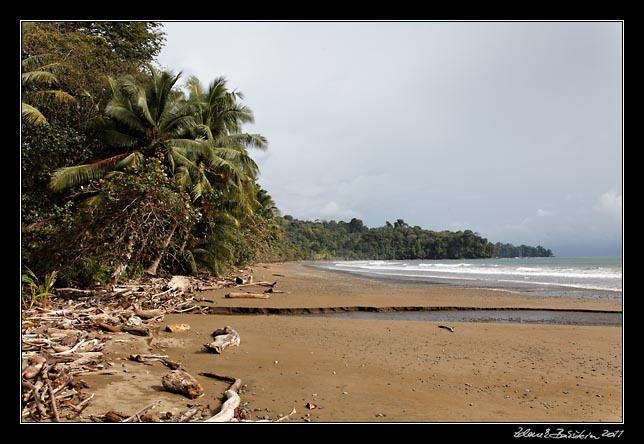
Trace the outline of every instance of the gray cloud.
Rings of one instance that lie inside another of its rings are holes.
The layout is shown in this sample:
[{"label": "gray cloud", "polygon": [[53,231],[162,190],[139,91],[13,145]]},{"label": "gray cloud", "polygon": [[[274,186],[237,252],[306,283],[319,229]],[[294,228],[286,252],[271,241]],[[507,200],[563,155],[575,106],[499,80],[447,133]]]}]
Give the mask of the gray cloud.
[{"label": "gray cloud", "polygon": [[207,82],[220,75],[228,77],[230,86],[244,92],[247,104],[255,111],[256,123],[245,130],[263,134],[269,139],[269,152],[253,154],[263,172],[259,182],[271,193],[283,213],[307,219],[346,219],[360,216],[369,227],[399,218],[428,229],[473,229],[493,241],[545,245],[561,255],[582,251],[597,254],[621,251],[622,151],[622,24],[618,22],[459,22],[274,22],[166,23],[167,43],[159,59],[160,64]]}]

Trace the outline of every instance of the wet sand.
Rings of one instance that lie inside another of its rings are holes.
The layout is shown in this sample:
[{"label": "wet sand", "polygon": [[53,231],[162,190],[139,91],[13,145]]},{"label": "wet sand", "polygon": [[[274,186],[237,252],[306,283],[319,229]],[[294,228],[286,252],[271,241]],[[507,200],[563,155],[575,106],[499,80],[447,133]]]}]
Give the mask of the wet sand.
[{"label": "wet sand", "polygon": [[[622,422],[623,413],[622,327],[498,323],[450,322],[454,332],[438,327],[441,322],[388,320],[343,319],[287,315],[175,314],[167,315],[150,338],[113,332],[104,352],[113,374],[83,376],[95,396],[83,415],[82,422],[111,410],[131,414],[155,401],[162,401],[155,411],[185,411],[190,404],[209,405],[215,413],[221,405],[228,383],[198,375],[203,371],[242,378],[241,404],[251,410],[254,419],[275,419],[297,409],[287,422],[346,422],[503,423]],[[414,306],[432,307],[533,308],[622,311],[620,301],[594,300],[519,295],[508,291],[386,282],[315,269],[299,263],[255,265],[253,274],[255,281],[277,281],[275,288],[285,292],[272,294],[270,299],[225,299],[228,289],[199,293],[203,306],[224,310],[263,308],[397,307]],[[194,401],[162,390],[161,377],[170,371],[159,362],[137,363],[127,359],[132,354],[164,354],[181,363],[203,386],[206,394]],[[220,355],[209,353],[202,345],[211,341],[211,332],[228,324],[241,335],[241,346],[228,348]],[[180,333],[164,332],[166,324],[189,323],[191,330]],[[318,407],[309,411],[305,404],[314,403]]]}]

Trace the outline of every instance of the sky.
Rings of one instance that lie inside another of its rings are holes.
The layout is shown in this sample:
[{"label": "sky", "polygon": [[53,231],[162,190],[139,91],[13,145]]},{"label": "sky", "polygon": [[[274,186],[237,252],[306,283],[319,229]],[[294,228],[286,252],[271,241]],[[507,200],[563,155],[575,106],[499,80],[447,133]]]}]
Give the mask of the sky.
[{"label": "sky", "polygon": [[400,220],[432,230],[471,230],[494,242],[545,246],[559,256],[622,255],[623,242],[623,23],[618,21],[572,22],[421,22],[323,22],[162,22],[167,41],[157,59],[159,66],[181,74],[184,80],[194,74],[204,85],[223,75],[230,88],[244,93],[244,103],[254,111],[255,123],[243,127],[244,132],[264,134],[269,144],[267,151],[250,150],[261,171],[259,183],[273,197],[282,214],[305,220],[362,220],[369,228]]}]

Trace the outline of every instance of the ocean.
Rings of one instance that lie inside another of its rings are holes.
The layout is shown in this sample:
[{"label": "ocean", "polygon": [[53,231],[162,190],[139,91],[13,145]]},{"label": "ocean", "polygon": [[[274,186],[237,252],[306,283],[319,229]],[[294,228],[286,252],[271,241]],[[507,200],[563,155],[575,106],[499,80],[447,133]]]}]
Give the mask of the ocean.
[{"label": "ocean", "polygon": [[311,263],[316,267],[390,280],[419,282],[474,287],[510,289],[535,294],[551,296],[569,296],[591,298],[621,299],[623,292],[623,265],[621,257],[548,257],[546,258],[510,258],[450,260],[366,261],[329,261]]}]

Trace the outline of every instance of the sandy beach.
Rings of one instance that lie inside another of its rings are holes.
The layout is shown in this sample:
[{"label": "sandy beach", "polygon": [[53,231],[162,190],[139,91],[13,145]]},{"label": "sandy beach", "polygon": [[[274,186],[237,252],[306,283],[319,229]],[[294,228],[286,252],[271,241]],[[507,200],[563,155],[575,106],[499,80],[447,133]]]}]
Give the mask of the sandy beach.
[{"label": "sandy beach", "polygon": [[[500,423],[622,422],[623,414],[623,329],[619,326],[597,326],[462,322],[449,323],[455,331],[439,328],[440,322],[364,319],[338,319],[304,315],[185,314],[167,314],[149,338],[112,332],[104,353],[112,374],[93,374],[82,377],[95,397],[83,413],[81,422],[111,410],[130,415],[154,401],[160,401],[154,412],[181,412],[191,405],[208,405],[215,413],[221,406],[228,383],[199,375],[205,371],[242,379],[241,404],[252,413],[252,419],[276,419],[297,410],[286,422],[414,422]],[[253,272],[254,281],[278,282],[270,299],[227,299],[230,288],[199,293],[203,305],[222,312],[237,307],[289,308],[430,306],[435,307],[520,308],[545,308],[579,310],[621,310],[621,301],[609,300],[526,296],[507,291],[386,282],[316,269],[301,263],[255,265]],[[128,359],[129,354],[163,354],[178,362],[203,385],[206,394],[194,400],[163,390],[160,378],[170,370],[159,362],[138,363]],[[203,345],[211,340],[212,331],[230,325],[242,338],[239,346],[225,349],[222,354],[209,353]],[[164,330],[168,324],[189,323],[190,331],[171,333]]]}]

